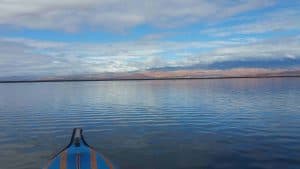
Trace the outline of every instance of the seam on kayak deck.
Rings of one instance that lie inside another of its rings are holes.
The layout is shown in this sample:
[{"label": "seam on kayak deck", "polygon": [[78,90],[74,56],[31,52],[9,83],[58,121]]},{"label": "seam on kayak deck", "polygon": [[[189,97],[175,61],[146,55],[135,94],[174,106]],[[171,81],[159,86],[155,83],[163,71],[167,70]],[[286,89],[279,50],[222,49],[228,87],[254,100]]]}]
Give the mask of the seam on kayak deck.
[{"label": "seam on kayak deck", "polygon": [[80,169],[80,154],[78,152],[76,155],[76,169]]}]

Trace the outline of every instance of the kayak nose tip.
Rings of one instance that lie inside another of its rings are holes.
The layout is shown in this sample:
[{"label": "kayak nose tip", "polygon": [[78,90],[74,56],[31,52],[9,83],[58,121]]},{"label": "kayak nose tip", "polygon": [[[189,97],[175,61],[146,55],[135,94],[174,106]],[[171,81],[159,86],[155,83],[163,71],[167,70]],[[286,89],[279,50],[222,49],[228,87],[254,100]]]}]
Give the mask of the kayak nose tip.
[{"label": "kayak nose tip", "polygon": [[74,128],[73,130],[72,143],[77,147],[81,146],[80,145],[80,143],[82,139],[82,130],[83,132],[82,128]]}]

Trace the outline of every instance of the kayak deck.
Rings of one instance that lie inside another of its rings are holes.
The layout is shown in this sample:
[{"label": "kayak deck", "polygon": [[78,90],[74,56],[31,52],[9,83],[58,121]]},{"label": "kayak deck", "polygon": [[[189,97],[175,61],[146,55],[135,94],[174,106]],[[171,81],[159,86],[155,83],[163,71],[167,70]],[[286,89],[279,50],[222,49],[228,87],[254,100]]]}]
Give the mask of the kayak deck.
[{"label": "kayak deck", "polygon": [[82,135],[82,129],[76,128],[73,131],[73,133],[72,138],[70,144],[60,152],[53,158],[49,162],[47,166],[43,168],[46,169],[112,169],[114,168],[110,161],[104,157],[104,156],[97,152],[86,143]]}]

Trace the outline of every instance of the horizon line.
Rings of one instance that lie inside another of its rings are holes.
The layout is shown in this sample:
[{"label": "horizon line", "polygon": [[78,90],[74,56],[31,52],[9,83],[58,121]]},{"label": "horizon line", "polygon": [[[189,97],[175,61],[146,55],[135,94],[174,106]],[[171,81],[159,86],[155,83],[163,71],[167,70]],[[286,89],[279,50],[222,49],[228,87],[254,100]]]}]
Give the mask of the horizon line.
[{"label": "horizon line", "polygon": [[218,77],[183,77],[171,78],[173,77],[167,78],[123,78],[125,79],[120,78],[112,79],[114,78],[110,78],[104,79],[106,78],[100,79],[67,79],[39,80],[15,80],[0,81],[0,85],[2,83],[36,83],[55,82],[75,82],[102,81],[140,81],[159,80],[208,80],[213,79],[211,80],[226,79],[260,79],[279,78],[300,78],[300,75],[269,75],[271,76],[265,75],[267,76],[238,76]]}]

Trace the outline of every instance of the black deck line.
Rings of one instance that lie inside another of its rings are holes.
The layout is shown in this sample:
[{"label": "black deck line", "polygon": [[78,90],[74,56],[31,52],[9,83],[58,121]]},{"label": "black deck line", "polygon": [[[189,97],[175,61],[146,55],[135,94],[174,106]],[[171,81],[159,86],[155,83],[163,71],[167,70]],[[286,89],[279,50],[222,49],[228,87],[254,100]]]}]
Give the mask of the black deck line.
[{"label": "black deck line", "polygon": [[[68,145],[60,151],[53,156],[50,160],[52,160],[64,151],[68,149],[70,147],[71,147],[74,141],[75,133],[76,129],[77,129],[79,128],[74,128],[73,130],[71,139]],[[92,148],[86,143],[86,141],[84,139],[84,138],[82,133],[84,131],[80,128],[79,127],[80,131],[81,139],[85,146]]]},{"label": "black deck line", "polygon": [[132,78],[124,79],[82,79],[58,80],[23,80],[17,81],[19,80],[13,81],[0,81],[0,83],[34,83],[53,82],[75,82],[94,81],[140,81],[159,80],[197,80],[216,79],[253,79],[258,78],[256,79],[271,78],[300,78],[300,75],[291,75],[289,76],[240,76],[222,77],[206,77],[188,78],[190,77],[184,78],[185,77],[179,78],[154,78],[136,79]]}]

